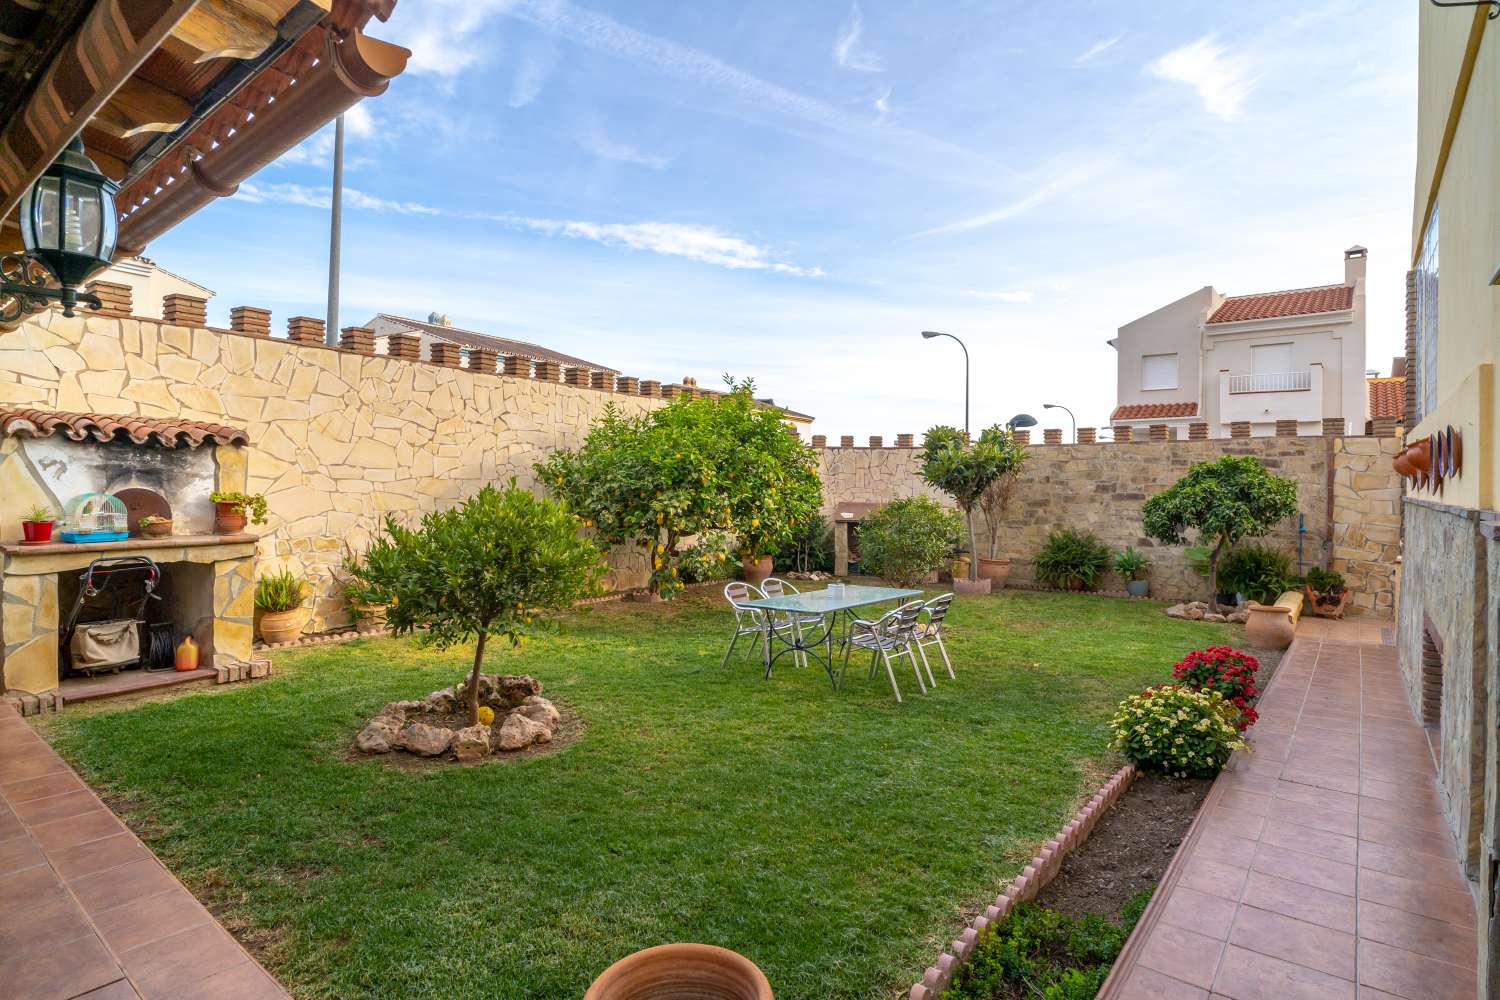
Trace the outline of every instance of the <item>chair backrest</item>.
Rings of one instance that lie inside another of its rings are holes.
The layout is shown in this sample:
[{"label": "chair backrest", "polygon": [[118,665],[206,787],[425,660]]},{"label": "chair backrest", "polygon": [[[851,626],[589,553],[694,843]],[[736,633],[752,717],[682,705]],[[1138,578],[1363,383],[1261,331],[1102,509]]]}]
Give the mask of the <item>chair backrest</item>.
[{"label": "chair backrest", "polygon": [[775,577],[768,577],[762,584],[762,588],[768,596],[780,596],[785,593],[800,594],[800,590],[793,584],[781,578]]},{"label": "chair backrest", "polygon": [[940,628],[949,610],[954,599],[955,594],[949,593],[933,599],[925,604],[923,609],[927,616],[928,625],[934,630]]},{"label": "chair backrest", "polygon": [[882,634],[889,638],[910,640],[924,606],[922,601],[913,601],[890,612],[879,620],[877,627]]},{"label": "chair backrest", "polygon": [[735,613],[737,622],[742,622],[747,617],[754,622],[759,623],[764,615],[761,609],[744,606],[744,602],[765,597],[766,595],[754,586],[742,581],[732,581],[724,586],[723,592],[725,599],[730,603]]}]

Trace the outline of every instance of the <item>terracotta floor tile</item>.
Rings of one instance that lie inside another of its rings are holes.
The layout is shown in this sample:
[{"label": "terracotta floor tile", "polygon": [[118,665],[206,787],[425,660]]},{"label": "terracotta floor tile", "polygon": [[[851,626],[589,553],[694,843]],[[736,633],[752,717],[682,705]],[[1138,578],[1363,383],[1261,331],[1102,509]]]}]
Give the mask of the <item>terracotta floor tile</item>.
[{"label": "terracotta floor tile", "polygon": [[44,948],[34,953],[16,954],[0,954],[0,983],[6,984],[7,996],[29,1000],[67,1000],[121,979],[119,967],[97,939],[91,936],[73,942],[66,948]]},{"label": "terracotta floor tile", "polygon": [[21,836],[0,842],[0,876],[8,875],[20,870],[33,867],[45,863],[45,856],[29,836]]},{"label": "terracotta floor tile", "polygon": [[1337,833],[1333,833],[1279,820],[1267,820],[1262,842],[1295,850],[1351,865],[1355,864],[1357,857],[1357,841],[1354,837]]},{"label": "terracotta floor tile", "polygon": [[38,844],[50,854],[58,850],[125,833],[126,829],[110,811],[101,805],[97,805],[87,813],[32,826],[31,832]]},{"label": "terracotta floor tile", "polygon": [[1355,984],[1303,966],[1231,945],[1226,950],[1222,966],[1213,985],[1214,993],[1235,1000],[1355,1000]]},{"label": "terracotta floor tile", "polygon": [[1386,822],[1361,815],[1359,826],[1359,840],[1394,847],[1447,860],[1457,859],[1451,835],[1446,831],[1436,833]]},{"label": "terracotta floor tile", "polygon": [[1476,932],[1472,929],[1411,913],[1367,900],[1360,900],[1359,905],[1359,937],[1412,951],[1430,958],[1470,968],[1476,966],[1477,946]]},{"label": "terracotta floor tile", "polygon": [[0,954],[34,953],[93,934],[93,929],[86,915],[68,895],[62,894],[31,907],[0,916]]},{"label": "terracotta floor tile", "polygon": [[77,790],[58,795],[35,799],[17,804],[15,808],[16,814],[27,823],[33,826],[81,815],[99,807],[99,800],[92,792],[85,790]]},{"label": "terracotta floor tile", "polygon": [[246,954],[226,931],[215,923],[195,927],[124,952],[120,957],[126,972],[147,1000],[167,995],[169,989],[181,991],[184,987],[247,961]]},{"label": "terracotta floor tile", "polygon": [[116,907],[94,912],[93,919],[101,937],[110,948],[119,953],[212,921],[212,917],[185,889],[175,887],[154,895],[150,895]]},{"label": "terracotta floor tile", "polygon": [[1137,967],[1129,974],[1115,1000],[1208,1000],[1209,996],[1207,990],[1180,981],[1143,967]]},{"label": "terracotta floor tile", "polygon": [[1275,799],[1267,812],[1268,820],[1293,823],[1299,826],[1352,837],[1357,834],[1358,818],[1356,813],[1340,806],[1326,806],[1303,801]]},{"label": "terracotta floor tile", "polygon": [[1367,900],[1467,928],[1476,927],[1476,914],[1473,896],[1467,891],[1434,885],[1430,882],[1408,878],[1371,869],[1361,870],[1359,878],[1359,896],[1361,900]]},{"label": "terracotta floor tile", "polygon": [[25,758],[8,762],[0,761],[0,782],[12,783],[43,776],[49,774],[69,771],[68,765],[53,753]]},{"label": "terracotta floor tile", "polygon": [[1271,790],[1274,797],[1281,800],[1303,803],[1326,809],[1344,811],[1357,814],[1360,799],[1357,794],[1332,791],[1292,782],[1278,781]]},{"label": "terracotta floor tile", "polygon": [[1252,870],[1260,871],[1286,879],[1350,896],[1355,895],[1356,871],[1355,866],[1268,844],[1259,845],[1251,866]]},{"label": "terracotta floor tile", "polygon": [[1355,933],[1357,907],[1354,897],[1318,888],[1257,871],[1249,874],[1240,900],[1244,904],[1350,934]]},{"label": "terracotta floor tile", "polygon": [[127,980],[122,979],[103,987],[89,992],[77,998],[77,1000],[140,1000],[139,995]]},{"label": "terracotta floor tile", "polygon": [[1361,841],[1358,867],[1409,878],[1418,874],[1431,884],[1443,889],[1468,892],[1468,886],[1456,863],[1425,854],[1365,841]]},{"label": "terracotta floor tile", "polygon": [[1370,986],[1410,1000],[1474,1000],[1477,992],[1476,976],[1473,970],[1435,960],[1404,950],[1362,938],[1359,943],[1359,981],[1362,986]]},{"label": "terracotta floor tile", "polygon": [[1209,856],[1244,861],[1248,861],[1253,855],[1257,847],[1257,841],[1235,835],[1219,830],[1203,830],[1197,839],[1194,852],[1201,852]]},{"label": "terracotta floor tile", "polygon": [[68,886],[87,912],[94,913],[162,892],[177,886],[179,882],[155,859],[149,857],[93,874],[70,880]]},{"label": "terracotta floor tile", "polygon": [[1273,800],[1271,796],[1265,794],[1236,789],[1228,791],[1219,798],[1220,807],[1234,810],[1240,813],[1265,816]]},{"label": "terracotta floor tile", "polygon": [[1200,821],[1203,831],[1222,831],[1243,838],[1253,840],[1259,839],[1264,822],[1263,816],[1221,805],[1212,808]]},{"label": "terracotta floor tile", "polygon": [[46,797],[73,791],[81,790],[87,787],[75,774],[70,771],[56,773],[9,783],[0,782],[0,794],[14,806],[32,799]]},{"label": "terracotta floor tile", "polygon": [[1356,940],[1353,935],[1250,906],[1241,906],[1236,914],[1229,941],[1236,946],[1291,962],[1351,981],[1355,978]]},{"label": "terracotta floor tile", "polygon": [[1179,884],[1171,892],[1160,912],[1160,918],[1163,922],[1221,940],[1227,939],[1235,916],[1236,902],[1215,895],[1201,892]]},{"label": "terracotta floor tile", "polygon": [[243,963],[197,982],[171,986],[160,992],[148,994],[143,1000],[287,1000],[287,994],[257,965],[248,959]]},{"label": "terracotta floor tile", "polygon": [[0,878],[0,921],[5,920],[8,915],[18,913],[57,898],[66,898],[66,891],[54,872],[44,865],[24,869]]},{"label": "terracotta floor tile", "polygon": [[1205,989],[1211,986],[1223,943],[1209,936],[1159,923],[1152,927],[1139,955],[1138,964],[1174,978]]},{"label": "terracotta floor tile", "polygon": [[1185,860],[1177,885],[1233,901],[1238,899],[1246,880],[1248,870],[1218,860],[1195,851]]},{"label": "terracotta floor tile", "polygon": [[1349,772],[1332,772],[1311,766],[1293,766],[1289,764],[1281,772],[1279,777],[1284,780],[1346,793],[1357,793],[1360,788],[1360,781],[1356,774]]},{"label": "terracotta floor tile", "polygon": [[68,880],[152,856],[150,852],[131,834],[127,832],[114,836],[48,852],[49,860],[60,876]]},{"label": "terracotta floor tile", "polygon": [[1400,805],[1406,805],[1426,810],[1440,808],[1440,804],[1435,793],[1430,786],[1407,783],[1365,776],[1358,791],[1361,796],[1377,798]]},{"label": "terracotta floor tile", "polygon": [[1400,805],[1376,798],[1365,797],[1360,800],[1359,815],[1391,824],[1403,825],[1416,829],[1431,832],[1447,832],[1448,828],[1446,822],[1438,810],[1427,811]]}]

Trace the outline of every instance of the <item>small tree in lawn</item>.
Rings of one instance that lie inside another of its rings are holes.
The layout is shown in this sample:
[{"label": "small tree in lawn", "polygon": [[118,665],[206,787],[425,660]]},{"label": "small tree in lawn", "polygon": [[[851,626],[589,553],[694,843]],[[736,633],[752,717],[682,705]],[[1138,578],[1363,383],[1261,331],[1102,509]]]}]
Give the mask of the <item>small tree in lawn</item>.
[{"label": "small tree in lawn", "polygon": [[456,508],[425,514],[418,529],[407,528],[388,516],[383,534],[373,541],[362,560],[351,568],[355,583],[366,603],[389,603],[386,620],[397,635],[418,631],[419,641],[441,649],[473,639],[478,640],[468,688],[468,725],[478,724],[478,682],[488,638],[502,635],[514,645],[531,630],[539,613],[565,609],[578,599],[596,594],[604,566],[598,547],[580,534],[581,520],[556,501],[535,497],[512,482],[504,491],[488,486]]},{"label": "small tree in lawn", "polygon": [[929,484],[951,496],[963,512],[967,522],[970,555],[969,580],[978,580],[978,551],[973,511],[987,490],[1002,477],[1016,471],[1024,459],[1022,452],[1006,434],[1002,428],[990,428],[971,446],[966,444],[963,433],[950,426],[936,426],[923,435],[922,475]]},{"label": "small tree in lawn", "polygon": [[1169,545],[1184,544],[1188,530],[1196,531],[1199,543],[1208,550],[1209,606],[1217,601],[1217,566],[1222,555],[1242,539],[1264,536],[1273,530],[1278,522],[1297,514],[1295,481],[1270,474],[1258,459],[1251,456],[1225,456],[1215,461],[1199,463],[1168,489],[1147,500],[1142,510],[1144,530],[1149,537]]},{"label": "small tree in lawn", "polygon": [[1016,441],[1013,434],[1009,429],[997,424],[983,431],[980,437],[980,446],[991,445],[1000,451],[1005,471],[987,487],[979,497],[978,506],[983,513],[988,534],[989,559],[999,559],[998,543],[1003,519],[1013,495],[1020,471],[1027,458],[1027,449]]}]

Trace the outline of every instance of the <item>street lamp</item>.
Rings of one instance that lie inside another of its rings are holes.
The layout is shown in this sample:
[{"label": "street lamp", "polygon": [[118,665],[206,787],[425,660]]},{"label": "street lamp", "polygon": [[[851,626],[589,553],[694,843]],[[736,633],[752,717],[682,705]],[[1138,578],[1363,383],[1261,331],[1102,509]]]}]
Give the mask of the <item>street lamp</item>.
[{"label": "street lamp", "polygon": [[1072,439],[1073,443],[1077,443],[1077,436],[1076,418],[1071,410],[1067,407],[1060,404],[1055,404],[1047,403],[1043,405],[1045,410],[1054,408],[1063,409],[1070,417],[1073,429],[1072,434]]},{"label": "street lamp", "polygon": [[963,351],[965,360],[965,408],[964,431],[967,438],[969,431],[969,356],[966,347],[960,339],[951,334],[933,331],[922,331],[921,336],[925,339],[933,339],[939,337],[948,337],[958,343]]},{"label": "street lamp", "polygon": [[1037,425],[1038,421],[1031,415],[1024,413],[1019,413],[1011,418],[1007,423],[1007,428],[1013,431],[1019,429],[1029,428]]},{"label": "street lamp", "polygon": [[[117,220],[113,197],[119,185],[104,175],[86,155],[82,141],[76,137],[20,199],[19,222],[24,253],[6,254],[0,262],[0,321],[15,322],[28,313],[40,311],[50,298],[62,302],[64,315],[74,316],[74,308],[80,301],[98,310],[102,305],[97,297],[78,289],[87,278],[109,264],[115,248]],[[60,288],[49,287],[49,279],[55,279]]]}]

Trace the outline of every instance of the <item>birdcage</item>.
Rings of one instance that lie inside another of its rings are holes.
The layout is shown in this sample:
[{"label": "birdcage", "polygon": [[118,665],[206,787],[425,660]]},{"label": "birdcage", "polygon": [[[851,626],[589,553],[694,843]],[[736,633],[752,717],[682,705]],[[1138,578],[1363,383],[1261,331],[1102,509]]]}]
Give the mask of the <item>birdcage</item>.
[{"label": "birdcage", "polygon": [[86,493],[73,498],[66,503],[60,530],[60,537],[63,542],[76,543],[118,541],[128,538],[128,517],[125,504],[113,495],[102,493]]}]

